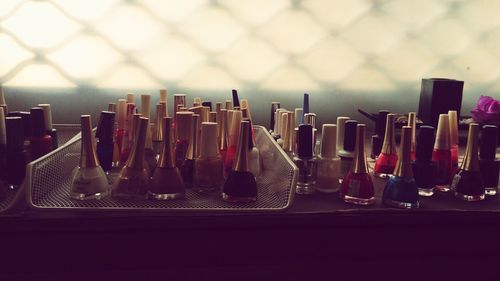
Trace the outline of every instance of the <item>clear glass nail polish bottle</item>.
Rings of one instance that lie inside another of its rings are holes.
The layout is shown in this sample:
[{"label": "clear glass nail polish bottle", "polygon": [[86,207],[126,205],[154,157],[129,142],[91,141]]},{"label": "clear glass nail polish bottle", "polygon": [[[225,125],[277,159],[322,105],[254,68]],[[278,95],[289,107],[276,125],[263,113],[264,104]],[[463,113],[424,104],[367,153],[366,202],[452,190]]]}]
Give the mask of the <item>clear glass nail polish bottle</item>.
[{"label": "clear glass nail polish bottle", "polygon": [[330,193],[338,191],[340,187],[341,169],[341,162],[339,157],[337,157],[336,148],[336,135],[337,129],[335,124],[323,124],[322,131],[321,146],[320,153],[317,159],[317,177],[315,189],[320,192]]},{"label": "clear glass nail polish bottle", "polygon": [[415,181],[418,187],[420,196],[428,197],[433,195],[436,182],[437,172],[437,168],[435,162],[432,161],[432,157],[434,142],[434,138],[435,131],[434,127],[423,125],[419,129],[418,141],[416,147],[416,159],[412,163],[412,169]]},{"label": "clear glass nail polish bottle", "polygon": [[455,174],[450,188],[455,191],[455,196],[460,199],[466,201],[482,201],[485,197],[485,188],[483,179],[480,171],[478,150],[479,126],[477,123],[470,123],[465,154],[459,171]]},{"label": "clear glass nail polish bottle", "polygon": [[395,137],[394,125],[395,119],[395,114],[388,114],[387,116],[385,136],[381,152],[377,158],[373,171],[373,175],[380,178],[385,178],[393,173],[398,159],[397,152]]},{"label": "clear glass nail polish bottle", "polygon": [[250,171],[248,163],[248,145],[249,133],[251,128],[249,121],[241,121],[239,139],[238,141],[237,152],[233,166],[224,184],[222,195],[223,200],[230,202],[243,203],[256,201],[257,197],[257,184],[255,180],[255,177]]},{"label": "clear glass nail polish bottle", "polygon": [[417,185],[414,179],[411,164],[412,127],[408,126],[404,126],[402,129],[401,141],[398,159],[393,175],[390,175],[386,184],[383,194],[383,204],[394,207],[407,209],[419,207],[419,194]]},{"label": "clear glass nail polish bottle", "polygon": [[95,199],[100,199],[109,194],[109,185],[108,180],[104,171],[100,165],[96,154],[95,143],[92,136],[92,124],[90,115],[81,115],[81,149],[80,164],[73,172],[72,183],[70,193],[71,198],[80,200]]},{"label": "clear glass nail polish bottle", "polygon": [[164,132],[163,139],[163,143],[157,167],[156,168],[151,179],[151,185],[149,191],[150,197],[160,200],[176,199],[185,197],[185,186],[180,171],[175,165],[174,153],[173,126],[173,118],[169,117],[163,117],[161,124],[163,127],[162,131]]},{"label": "clear glass nail polish bottle", "polygon": [[149,119],[140,116],[136,129],[136,133],[133,147],[129,157],[123,168],[121,170],[117,179],[112,188],[112,197],[123,199],[147,199],[148,190],[150,190],[151,182],[150,175],[144,157],[144,151],[146,140],[147,129],[149,124]]},{"label": "clear glass nail polish bottle", "polygon": [[365,138],[366,124],[357,124],[356,133],[354,160],[351,169],[342,182],[340,189],[340,198],[345,202],[357,205],[370,205],[375,203],[374,191],[374,187],[372,179],[368,169],[365,150]]},{"label": "clear glass nail polish bottle", "polygon": [[195,190],[202,193],[207,192],[212,192],[220,189],[224,181],[224,164],[220,155],[217,142],[217,123],[211,122],[203,122],[201,129],[201,150],[199,155],[195,161],[195,170],[193,182],[193,186]]},{"label": "clear glass nail polish bottle", "polygon": [[486,125],[482,127],[481,138],[479,157],[479,161],[481,174],[484,181],[486,193],[487,196],[492,196],[497,194],[499,186],[500,163],[500,159],[496,158],[496,147],[498,130],[497,126],[491,125]]},{"label": "clear glass nail polish bottle", "polygon": [[293,158],[294,163],[295,163],[299,170],[299,174],[296,189],[296,193],[306,195],[315,193],[314,185],[316,184],[317,174],[317,160],[314,154],[313,149],[313,128],[311,124],[300,124],[298,128],[297,139],[297,154]]}]

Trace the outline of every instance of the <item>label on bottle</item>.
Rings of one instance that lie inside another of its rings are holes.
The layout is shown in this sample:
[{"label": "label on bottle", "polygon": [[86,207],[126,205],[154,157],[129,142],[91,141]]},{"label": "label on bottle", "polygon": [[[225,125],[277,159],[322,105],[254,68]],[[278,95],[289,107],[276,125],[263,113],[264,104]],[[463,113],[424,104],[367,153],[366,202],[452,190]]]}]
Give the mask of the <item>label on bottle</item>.
[{"label": "label on bottle", "polygon": [[361,184],[361,183],[359,180],[351,179],[349,182],[347,193],[347,195],[353,197],[357,197],[359,196],[359,192]]}]

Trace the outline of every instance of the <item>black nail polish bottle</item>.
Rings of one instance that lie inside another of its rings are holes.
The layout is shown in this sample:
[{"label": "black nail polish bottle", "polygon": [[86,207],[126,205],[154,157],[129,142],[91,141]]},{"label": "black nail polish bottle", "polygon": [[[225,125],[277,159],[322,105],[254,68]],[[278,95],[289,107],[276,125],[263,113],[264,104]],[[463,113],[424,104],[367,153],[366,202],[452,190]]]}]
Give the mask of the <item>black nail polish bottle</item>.
[{"label": "black nail polish bottle", "polygon": [[497,194],[498,190],[499,183],[500,163],[500,159],[496,159],[496,146],[498,130],[497,126],[491,125],[486,125],[482,127],[481,135],[481,139],[479,155],[479,162],[481,174],[484,182],[486,191],[486,195],[493,195]]},{"label": "black nail polish bottle", "polygon": [[17,188],[23,181],[26,173],[27,155],[24,144],[23,121],[21,117],[7,117],[5,120],[6,124],[7,138],[6,165],[6,175],[7,183],[13,188]]},{"label": "black nail polish bottle", "polygon": [[436,172],[437,166],[432,160],[432,155],[434,143],[434,138],[435,131],[434,127],[428,126],[420,126],[416,149],[416,160],[412,162],[412,168],[414,176],[415,181],[418,187],[420,196],[432,196],[434,193],[434,188],[436,181]]},{"label": "black nail polish bottle", "polygon": [[97,140],[96,151],[100,164],[104,171],[106,172],[110,171],[112,167],[113,159],[114,143],[113,138],[115,114],[114,112],[106,111],[102,111],[100,117],[95,136]]}]

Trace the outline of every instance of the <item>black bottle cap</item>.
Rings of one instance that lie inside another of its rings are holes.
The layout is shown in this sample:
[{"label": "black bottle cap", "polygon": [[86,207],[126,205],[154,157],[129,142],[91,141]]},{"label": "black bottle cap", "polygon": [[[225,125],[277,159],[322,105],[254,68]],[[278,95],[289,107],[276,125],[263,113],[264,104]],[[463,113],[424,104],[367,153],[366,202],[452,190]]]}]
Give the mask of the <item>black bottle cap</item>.
[{"label": "black bottle cap", "polygon": [[32,131],[31,116],[30,112],[20,111],[11,111],[8,116],[11,117],[20,117],[22,118],[22,122],[23,134],[25,140],[28,140],[32,135]]},{"label": "black bottle cap", "polygon": [[211,108],[210,109],[211,112],[212,110],[212,102],[210,101],[203,101],[202,104],[202,106],[207,107]]},{"label": "black bottle cap", "polygon": [[24,142],[24,134],[23,121],[22,117],[6,117],[5,120],[6,124],[7,142],[7,149],[14,151],[19,151],[23,150]]},{"label": "black bottle cap", "polygon": [[424,161],[426,162],[431,161],[432,157],[432,153],[434,148],[435,134],[435,128],[431,126],[424,125],[419,128],[419,130],[416,148],[416,159],[420,161]]},{"label": "black bottle cap", "polygon": [[300,124],[298,128],[297,138],[298,152],[298,157],[301,158],[312,158],[313,156],[313,129],[312,125],[308,124]]},{"label": "black bottle cap", "polygon": [[240,104],[238,94],[236,89],[232,89],[233,106],[233,108],[239,108],[240,106]]},{"label": "black bottle cap", "polygon": [[378,112],[377,121],[375,127],[375,134],[383,137],[385,135],[386,123],[387,116],[390,112],[386,110],[381,110]]},{"label": "black bottle cap", "polygon": [[356,133],[358,122],[355,120],[349,120],[345,122],[344,137],[344,150],[347,151],[354,151],[355,147],[356,137]]},{"label": "black bottle cap", "polygon": [[97,128],[95,137],[99,139],[99,141],[111,141],[112,143],[113,137],[115,118],[115,112],[107,111],[102,111],[100,117]]},{"label": "black bottle cap", "polygon": [[32,107],[30,111],[31,120],[32,134],[35,137],[40,137],[46,135],[44,115],[44,110],[40,107]]},{"label": "black bottle cap", "polygon": [[274,130],[275,120],[275,114],[276,110],[280,108],[280,102],[272,102],[271,105],[271,112],[270,125],[269,129],[272,130]]},{"label": "black bottle cap", "polygon": [[496,147],[498,130],[497,126],[491,125],[484,125],[481,131],[481,135],[480,150],[479,155],[480,159],[487,159],[492,160],[496,158]]}]

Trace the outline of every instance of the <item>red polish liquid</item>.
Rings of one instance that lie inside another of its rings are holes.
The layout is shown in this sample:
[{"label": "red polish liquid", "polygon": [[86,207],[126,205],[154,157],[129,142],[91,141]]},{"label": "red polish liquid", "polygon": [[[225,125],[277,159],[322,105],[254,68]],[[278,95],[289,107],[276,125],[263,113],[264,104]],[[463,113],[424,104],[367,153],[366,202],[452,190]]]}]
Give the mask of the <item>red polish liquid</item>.
[{"label": "red polish liquid", "polygon": [[378,157],[375,164],[374,169],[374,173],[377,174],[385,174],[389,175],[393,173],[397,162],[398,158],[397,154],[389,154],[381,153]]},{"label": "red polish liquid", "polygon": [[452,155],[451,150],[443,149],[434,149],[432,155],[432,159],[436,164],[437,169],[436,188],[441,191],[449,191],[449,186],[451,182],[453,174],[452,163]]},{"label": "red polish liquid", "polygon": [[231,171],[236,154],[236,146],[229,146],[224,157],[224,162],[225,170],[228,175],[230,171]]},{"label": "red polish liquid", "polygon": [[[128,137],[128,132],[126,135],[126,131],[124,129],[120,129],[120,128],[116,130],[115,137],[115,141],[117,144],[120,156],[120,159],[123,159],[123,154],[122,156],[123,150],[122,151],[123,144],[123,139],[126,137]],[[128,159],[128,154],[127,157]],[[126,157],[125,160],[126,162]]]},{"label": "red polish liquid", "polygon": [[30,141],[31,146],[32,160],[37,159],[52,151],[53,147],[52,140],[51,136],[47,135],[43,135],[45,136],[36,137],[32,137]]},{"label": "red polish liquid", "polygon": [[366,173],[354,173],[351,170],[343,180],[340,189],[340,193],[341,197],[347,202],[358,204],[366,205],[374,203],[374,187],[371,176]]},{"label": "red polish liquid", "polygon": [[456,174],[458,171],[459,170],[458,161],[459,154],[458,149],[458,145],[452,145],[451,148],[451,158],[452,170],[452,174]]}]

